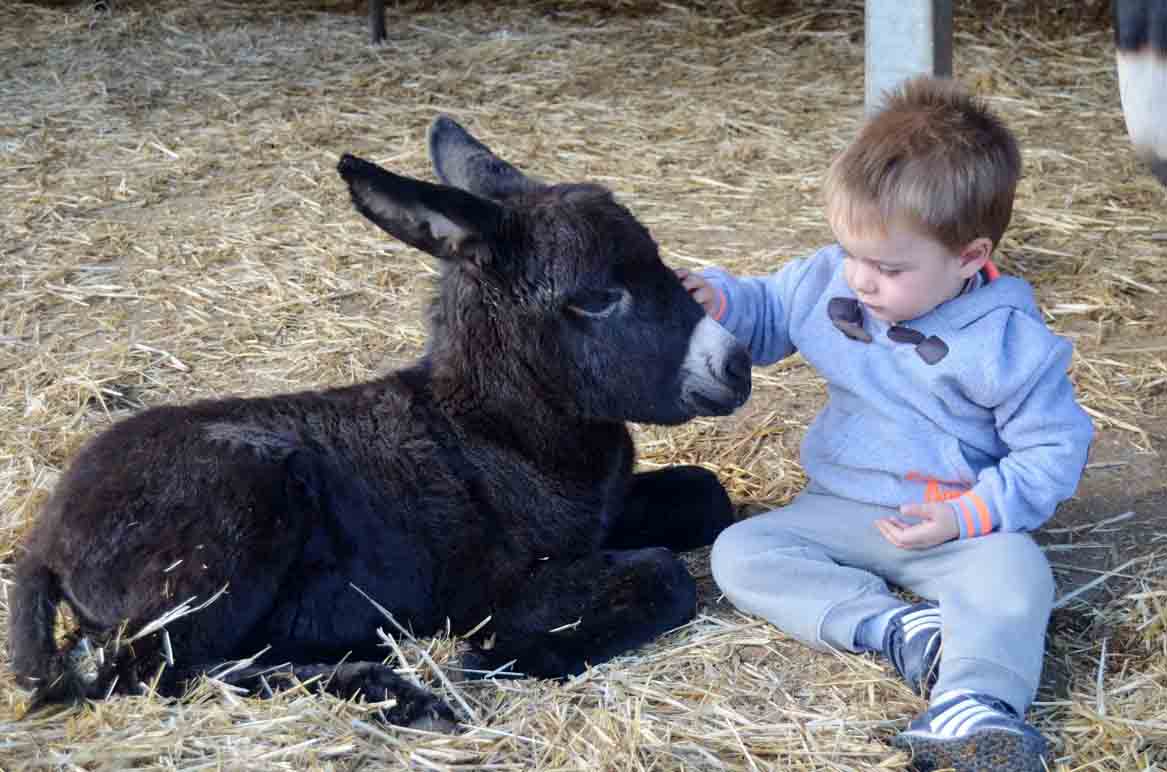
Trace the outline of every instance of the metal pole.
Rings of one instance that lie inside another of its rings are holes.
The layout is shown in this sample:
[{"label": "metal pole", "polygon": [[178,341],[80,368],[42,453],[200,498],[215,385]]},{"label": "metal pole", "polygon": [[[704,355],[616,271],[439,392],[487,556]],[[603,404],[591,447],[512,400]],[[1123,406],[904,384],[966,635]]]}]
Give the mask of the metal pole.
[{"label": "metal pole", "polygon": [[879,106],[883,93],[911,76],[923,74],[952,77],[952,44],[953,6],[951,0],[865,0],[865,108],[868,115]]}]

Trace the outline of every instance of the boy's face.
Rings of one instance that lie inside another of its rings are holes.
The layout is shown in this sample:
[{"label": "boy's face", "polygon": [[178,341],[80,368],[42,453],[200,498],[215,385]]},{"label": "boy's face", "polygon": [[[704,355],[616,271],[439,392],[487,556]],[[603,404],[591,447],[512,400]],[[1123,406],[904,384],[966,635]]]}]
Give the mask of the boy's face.
[{"label": "boy's face", "polygon": [[979,238],[957,253],[935,240],[907,227],[891,225],[883,233],[874,229],[856,234],[836,226],[834,234],[845,251],[844,275],[849,286],[870,313],[875,317],[892,324],[922,316],[958,294],[967,279],[982,268],[991,253],[991,241]]}]

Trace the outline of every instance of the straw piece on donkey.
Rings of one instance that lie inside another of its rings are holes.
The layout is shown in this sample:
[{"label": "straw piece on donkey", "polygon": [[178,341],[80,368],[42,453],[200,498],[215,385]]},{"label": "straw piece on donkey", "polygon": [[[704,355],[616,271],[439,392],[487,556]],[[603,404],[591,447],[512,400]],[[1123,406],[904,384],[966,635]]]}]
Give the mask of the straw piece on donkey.
[{"label": "straw piece on donkey", "polygon": [[1153,173],[1163,184],[1167,186],[1167,0],[1114,0],[1113,12],[1120,94],[1128,131],[1137,153],[1148,162]]},{"label": "straw piece on donkey", "polygon": [[[378,380],[322,391],[155,407],[121,421],[83,446],[23,542],[10,609],[11,657],[18,683],[36,690],[32,705],[139,692],[144,681],[165,696],[181,696],[192,678],[270,647],[261,659],[222,678],[256,693],[318,677],[315,687],[341,696],[396,701],[385,717],[398,725],[448,726],[456,717],[439,698],[395,674],[375,631],[388,622],[364,592],[411,630],[471,632],[468,663],[488,670],[504,666],[537,677],[565,677],[645,643],[695,616],[696,584],[676,552],[709,544],[733,520],[730,500],[714,473],[684,465],[633,475],[634,445],[624,421],[674,425],[700,415],[726,415],[747,401],[751,386],[749,353],[700,309],[661,260],[649,232],[602,186],[587,184],[546,185],[525,176],[444,116],[429,130],[430,155],[442,186],[399,176],[348,154],[338,164],[357,210],[393,236],[440,259],[439,293],[430,307],[427,352],[412,366]],[[53,623],[62,600],[80,621],[68,644],[58,649]],[[78,652],[100,646],[96,675],[77,666]],[[152,625],[182,602],[192,607],[216,598],[200,610]]]}]

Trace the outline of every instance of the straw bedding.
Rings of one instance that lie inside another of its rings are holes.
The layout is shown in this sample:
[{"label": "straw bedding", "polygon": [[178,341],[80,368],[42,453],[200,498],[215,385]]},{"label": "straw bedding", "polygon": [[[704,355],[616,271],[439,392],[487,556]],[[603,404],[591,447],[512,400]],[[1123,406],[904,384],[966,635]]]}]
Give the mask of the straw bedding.
[{"label": "straw bedding", "polygon": [[[342,151],[365,155],[398,172],[428,177],[423,131],[438,111],[450,112],[510,160],[549,180],[596,180],[611,187],[653,231],[669,264],[762,273],[827,241],[818,195],[825,167],[862,118],[862,2],[404,2],[390,6],[387,45],[369,48],[360,4],[341,2],[116,1],[111,14],[73,3],[5,3],[0,14],[0,583],[8,587],[15,545],[80,441],[140,406],[227,394],[259,394],[366,379],[415,357],[425,337],[419,313],[435,274],[429,258],[385,238],[352,212],[333,167]],[[1167,480],[1161,455],[1167,426],[1167,196],[1132,158],[1121,119],[1105,3],[957,3],[956,68],[960,79],[989,99],[1019,133],[1028,166],[1000,267],[1033,281],[1049,323],[1078,345],[1072,375],[1100,433],[1081,490],[1042,534],[1063,595],[1051,626],[1045,682],[1032,718],[1051,739],[1060,770],[1167,769]],[[21,719],[28,695],[0,675],[0,769],[228,769],[863,770],[907,768],[907,758],[883,742],[922,706],[875,658],[814,654],[719,599],[703,552],[688,559],[702,586],[698,619],[656,643],[563,684],[527,680],[466,682],[456,668],[458,642],[448,637],[401,639],[385,655],[473,713],[463,734],[440,736],[383,727],[374,707],[289,691],[270,701],[247,700],[208,680],[185,702],[125,697],[57,715]],[[784,503],[803,485],[796,445],[824,395],[814,374],[798,358],[756,372],[755,397],[738,415],[669,429],[637,428],[643,468],[696,462],[719,472],[745,515]],[[0,631],[6,627],[6,594],[0,590]]]}]

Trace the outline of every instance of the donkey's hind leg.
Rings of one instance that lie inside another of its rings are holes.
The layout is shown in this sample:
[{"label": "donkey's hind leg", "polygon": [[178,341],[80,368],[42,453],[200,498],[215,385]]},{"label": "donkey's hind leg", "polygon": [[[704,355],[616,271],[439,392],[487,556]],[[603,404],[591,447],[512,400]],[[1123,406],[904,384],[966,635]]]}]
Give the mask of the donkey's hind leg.
[{"label": "donkey's hind leg", "polygon": [[472,652],[462,661],[465,669],[494,670],[514,661],[506,670],[532,676],[556,678],[572,675],[637,647],[692,619],[696,606],[696,585],[682,561],[667,549],[657,548],[629,551],[602,551],[568,561],[553,559],[534,563],[525,586],[494,611],[490,623],[471,638]]},{"label": "donkey's hind leg", "polygon": [[[100,669],[97,681],[89,686],[89,696],[101,696],[100,692],[139,694],[148,689],[164,697],[181,697],[204,675],[244,689],[254,697],[267,697],[277,692],[301,686],[318,693],[327,693],[346,700],[361,697],[370,702],[393,702],[382,711],[387,723],[437,731],[452,731],[457,721],[455,714],[439,697],[399,676],[391,665],[367,661],[302,664],[256,664],[231,669],[227,663],[187,664],[184,656],[191,625],[184,625],[186,618],[170,625],[166,633],[153,633],[118,649],[110,666]],[[255,652],[261,663],[281,663],[281,653],[278,648]]]},{"label": "donkey's hind leg", "polygon": [[[135,584],[125,605],[135,609],[135,618],[118,626],[83,619],[70,645],[56,655],[62,666],[38,687],[32,701],[32,709],[49,704],[101,698],[111,694],[139,694],[152,691],[163,697],[181,697],[186,690],[186,681],[205,666],[258,653],[258,648],[248,648],[248,634],[268,615],[286,567],[269,561],[241,561],[228,569],[214,559],[206,571],[188,567],[193,561],[181,561],[168,576],[176,577],[177,592],[165,593],[165,576],[150,577]],[[151,632],[147,629],[180,607],[177,597],[202,606],[184,615],[178,615]],[[276,552],[289,546],[278,541],[269,545]],[[287,539],[293,543],[297,537],[292,532]],[[77,582],[84,586],[85,574]]]},{"label": "donkey's hind leg", "polygon": [[675,466],[656,471],[634,474],[622,515],[611,525],[604,547],[610,549],[636,549],[655,546],[666,547],[675,551],[686,551],[711,544],[720,532],[733,523],[733,508],[727,493],[715,474],[703,468],[694,466]]}]

